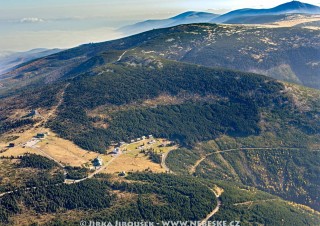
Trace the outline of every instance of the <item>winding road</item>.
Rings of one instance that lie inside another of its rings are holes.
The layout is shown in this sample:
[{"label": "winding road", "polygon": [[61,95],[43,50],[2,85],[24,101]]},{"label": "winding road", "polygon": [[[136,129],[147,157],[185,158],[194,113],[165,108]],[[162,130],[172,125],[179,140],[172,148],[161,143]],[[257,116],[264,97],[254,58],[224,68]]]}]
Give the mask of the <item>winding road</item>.
[{"label": "winding road", "polygon": [[173,173],[174,172],[170,170],[170,169],[166,164],[166,159],[168,155],[171,151],[174,151],[172,150],[167,151],[169,152],[163,153],[161,160],[161,166],[164,170],[165,168],[165,171],[171,173],[169,172]]},{"label": "winding road", "polygon": [[66,179],[64,183],[68,184],[72,184],[81,182],[94,177],[95,175],[99,173],[105,169],[114,161],[121,155],[119,154],[117,155],[109,161],[103,165],[103,166],[96,170],[92,173],[86,177],[82,179],[76,180],[74,180]]},{"label": "winding road", "polygon": [[[248,148],[242,147],[244,148],[238,148],[223,150],[210,153],[204,156],[197,161],[196,162],[192,167],[189,172],[191,175],[195,172],[197,167],[208,157],[215,154],[222,153],[237,151],[248,150],[265,150],[282,149],[297,150],[301,150],[301,148],[289,147],[270,147]],[[203,219],[199,225],[200,226],[206,225],[206,222],[213,216],[218,212],[222,204],[221,200],[219,196],[213,189],[209,188],[215,196],[215,197],[217,201],[217,206]],[[168,151],[163,157],[162,160],[161,164],[164,169],[166,169],[167,172],[174,173],[166,164],[166,159],[169,153]]]},{"label": "winding road", "polygon": [[[217,206],[207,215],[205,219],[201,220],[201,223],[198,225],[201,226],[205,225],[208,220],[215,214],[218,212],[222,203],[220,198],[218,194],[212,189],[208,187],[212,192],[214,195],[217,201]],[[166,172],[173,174],[175,174],[166,164],[166,159],[168,155],[172,150],[169,151],[163,154],[162,158],[161,165],[165,170],[166,168]],[[204,184],[203,184],[204,186],[208,186]],[[201,182],[198,183],[200,183],[202,184]]]},{"label": "winding road", "polygon": [[214,194],[216,198],[217,202],[217,206],[207,215],[205,219],[204,218],[198,226],[202,226],[207,224],[205,223],[210,220],[210,218],[216,214],[219,210],[222,203],[220,198],[217,194],[213,189],[210,189]]},{"label": "winding road", "polygon": [[[216,154],[230,152],[236,151],[249,150],[253,150],[251,151],[258,150],[274,150],[279,149],[296,150],[300,150],[304,148],[286,147],[268,147],[252,148],[248,148],[242,147],[244,148],[238,148],[223,150],[210,153],[202,157],[198,160],[196,162],[191,168],[189,171],[189,174],[191,174],[195,173],[196,170],[199,165],[210,156]],[[316,151],[318,150],[314,150],[312,151]]]},{"label": "winding road", "polygon": [[[301,150],[301,148],[283,147],[262,147],[258,148],[238,148],[219,151],[214,152],[208,154],[204,156],[195,163],[190,170],[189,173],[192,174],[195,172],[197,167],[208,157],[215,154],[235,151],[248,150],[263,150],[284,149],[297,150]],[[85,178],[77,180],[73,180],[65,179],[64,184],[72,184],[79,183],[86,180],[91,178],[95,175],[99,173],[103,170],[107,168],[112,162],[120,156],[120,154],[119,154],[113,158],[108,162],[104,165]],[[199,225],[200,226],[206,225],[206,222],[210,220],[210,218],[216,214],[219,210],[222,204],[221,200],[218,194],[212,189],[208,187],[215,197],[217,201],[217,204],[213,210],[203,219]],[[166,164],[166,161],[167,157],[172,150],[169,151],[163,154],[161,161],[161,165],[168,173],[175,174]],[[35,147],[32,147],[35,149],[39,151],[50,159],[56,162],[60,166],[64,168],[64,165],[59,162],[39,148]],[[8,194],[18,191],[19,190],[13,190],[15,191],[11,191],[5,192],[0,194],[0,198]],[[234,204],[237,205],[250,204],[250,202],[245,202],[243,203]],[[25,188],[24,190],[38,189],[36,188],[38,187],[34,187],[30,188]],[[62,183],[53,185],[51,186],[57,186],[64,183]],[[208,185],[202,184],[206,187]]]},{"label": "winding road", "polygon": [[[57,186],[61,185],[62,184],[74,184],[79,183],[86,180],[91,178],[95,175],[99,173],[106,168],[116,159],[121,155],[118,155],[112,159],[104,165],[86,177],[82,179],[77,180],[65,179],[63,183],[59,183],[51,185],[42,186],[42,187]],[[16,192],[20,190],[24,190],[25,191],[33,189],[37,189],[39,187],[28,187],[30,188],[18,189],[12,191],[8,191],[0,194],[0,198],[8,194],[10,194]],[[63,165],[59,162],[50,156],[45,153],[42,153],[50,159],[54,161],[59,164],[59,166],[63,167],[65,173],[66,175],[66,170],[65,170]],[[36,149],[41,152],[43,151],[40,149]]]}]

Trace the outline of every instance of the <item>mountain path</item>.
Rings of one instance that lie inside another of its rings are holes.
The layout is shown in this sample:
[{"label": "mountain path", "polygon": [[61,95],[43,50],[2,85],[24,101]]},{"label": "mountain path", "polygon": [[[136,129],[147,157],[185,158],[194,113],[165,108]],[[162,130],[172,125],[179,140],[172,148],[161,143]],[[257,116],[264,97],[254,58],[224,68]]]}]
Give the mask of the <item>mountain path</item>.
[{"label": "mountain path", "polygon": [[64,99],[65,92],[67,88],[70,84],[71,83],[67,83],[60,93],[58,94],[57,98],[59,99],[57,104],[50,110],[46,116],[47,117],[43,117],[43,120],[42,120],[37,123],[33,125],[33,128],[36,128],[41,125],[45,125],[49,120],[57,111],[57,110],[61,105],[63,103]]},{"label": "mountain path", "polygon": [[[230,152],[236,151],[249,150],[253,150],[251,151],[258,150],[266,150],[283,149],[296,150],[300,150],[303,148],[287,147],[262,147],[258,148],[237,148],[224,150],[218,151],[211,153],[207,154],[200,159],[196,161],[196,163],[190,168],[189,173],[190,174],[196,173],[195,172],[198,166],[210,156],[216,154]],[[313,150],[316,151],[318,150]]]},{"label": "mountain path", "polygon": [[170,168],[166,165],[166,161],[167,157],[171,151],[174,151],[172,150],[167,151],[169,152],[164,153],[161,160],[161,164],[162,168],[166,170],[166,172],[170,172],[174,174],[174,172],[170,170]]},{"label": "mountain path", "polygon": [[[201,226],[205,225],[208,220],[215,214],[218,212],[222,203],[220,199],[220,196],[211,188],[210,188],[206,185],[200,182],[198,183],[202,184],[210,189],[210,190],[214,195],[217,201],[217,206],[203,219],[199,225],[200,226]],[[166,153],[165,154],[162,159],[161,165],[165,168],[167,172],[173,174],[177,174],[171,170],[170,169],[166,164],[166,159],[169,153],[175,150],[171,150]]]},{"label": "mountain path", "polygon": [[272,199],[257,200],[253,201],[248,201],[240,203],[237,203],[233,204],[234,206],[247,205],[251,206],[252,205],[258,203],[266,202],[271,201],[280,200],[276,198],[274,198]]},{"label": "mountain path", "polygon": [[216,198],[217,202],[217,206],[206,216],[207,217],[203,219],[199,225],[200,226],[205,226],[207,221],[218,212],[220,208],[222,203],[220,198],[213,189],[210,189],[214,194]]},{"label": "mountain path", "polygon": [[[107,168],[114,160],[118,158],[119,155],[117,156],[95,171],[86,177],[78,180],[66,179],[65,179],[63,183],[59,183],[50,185],[46,185],[38,187],[30,187],[22,189],[24,191],[35,189],[42,187],[56,186],[64,184],[74,184],[79,183],[86,180],[91,178],[95,175],[99,173],[103,170]],[[41,149],[35,147],[35,149],[43,153],[45,156],[54,161],[60,166],[64,168],[64,165],[57,161],[49,155],[41,150]],[[17,189],[15,190],[4,192],[0,194],[0,198],[8,194],[10,194],[18,191],[21,189]],[[66,170],[64,170],[65,175],[67,174]]]},{"label": "mountain path", "polygon": [[117,61],[117,62],[122,61],[120,60],[124,57],[123,56],[129,51],[127,50],[123,52],[119,57]]}]

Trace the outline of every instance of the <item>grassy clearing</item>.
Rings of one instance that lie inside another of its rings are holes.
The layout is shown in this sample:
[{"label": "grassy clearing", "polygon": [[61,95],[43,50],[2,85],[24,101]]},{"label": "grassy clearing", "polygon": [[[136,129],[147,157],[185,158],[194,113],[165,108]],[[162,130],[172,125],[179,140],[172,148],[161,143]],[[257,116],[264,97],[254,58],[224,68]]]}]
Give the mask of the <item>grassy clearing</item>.
[{"label": "grassy clearing", "polygon": [[[170,141],[163,139],[146,139],[141,141],[121,146],[122,155],[121,153],[104,171],[106,173],[119,173],[124,171],[127,172],[150,171],[160,173],[165,171],[160,164],[155,163],[150,160],[149,156],[143,153],[138,148],[143,144],[145,150],[149,149],[153,149],[157,153],[166,153],[177,148],[177,146],[165,147],[160,147],[160,145],[165,144],[169,144]],[[155,140],[155,143],[147,144],[153,140]],[[104,155],[100,155],[105,159],[108,157]],[[110,157],[106,160],[110,162]],[[111,151],[109,151],[109,157]]]}]

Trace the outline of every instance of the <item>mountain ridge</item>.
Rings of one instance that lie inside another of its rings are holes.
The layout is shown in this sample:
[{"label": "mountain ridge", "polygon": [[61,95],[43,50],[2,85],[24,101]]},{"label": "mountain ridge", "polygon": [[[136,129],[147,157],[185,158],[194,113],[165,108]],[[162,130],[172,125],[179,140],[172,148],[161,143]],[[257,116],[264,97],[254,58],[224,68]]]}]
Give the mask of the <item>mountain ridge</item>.
[{"label": "mountain ridge", "polygon": [[223,23],[233,18],[239,17],[263,15],[275,15],[292,13],[309,14],[320,14],[320,7],[313,5],[296,1],[292,1],[277,6],[269,9],[252,9],[250,8],[235,10],[222,15],[212,20],[211,22],[218,23]]},{"label": "mountain ridge", "polygon": [[9,71],[14,69],[15,67],[24,63],[43,57],[60,52],[63,49],[53,48],[55,49],[37,48],[28,51],[22,52],[8,52],[1,55],[0,56],[0,78],[1,80],[1,75]]},{"label": "mountain ridge", "polygon": [[[263,74],[279,79],[309,86],[319,89],[318,63],[318,54],[320,47],[317,30],[297,28],[264,28],[208,24],[193,24],[191,25],[180,25],[175,27],[149,31],[122,39],[107,42],[92,44],[87,44],[36,60],[29,64],[25,64],[6,74],[7,80],[2,80],[3,86],[2,90],[11,89],[20,85],[28,86],[41,81],[46,84],[60,79],[64,79],[82,73],[109,62],[118,60],[126,51],[131,50],[145,54],[150,53],[163,58],[202,65],[209,67],[219,67]],[[295,36],[300,39],[291,38]]]},{"label": "mountain ridge", "polygon": [[[265,23],[277,21],[277,15],[294,14],[320,14],[320,7],[313,5],[296,1],[291,1],[293,2],[288,2],[269,9],[255,9],[247,8],[235,10],[221,15],[214,14],[206,12],[202,12],[188,11],[172,17],[167,19],[152,20],[148,20],[140,22],[120,28],[119,30],[125,34],[136,34],[145,31],[149,30],[169,27],[183,24],[198,23],[240,23],[236,21],[240,19],[240,17],[244,19],[248,17],[264,17],[269,16],[268,20],[264,21],[259,19]],[[250,23],[257,23],[255,19]]]},{"label": "mountain ridge", "polygon": [[217,14],[210,13],[206,12],[188,11],[166,19],[150,20],[143,21],[135,24],[126,26],[119,29],[118,30],[126,34],[135,34],[143,32],[149,30],[163,28],[175,26],[183,24],[197,23],[202,22],[208,22],[214,18],[220,16]]}]

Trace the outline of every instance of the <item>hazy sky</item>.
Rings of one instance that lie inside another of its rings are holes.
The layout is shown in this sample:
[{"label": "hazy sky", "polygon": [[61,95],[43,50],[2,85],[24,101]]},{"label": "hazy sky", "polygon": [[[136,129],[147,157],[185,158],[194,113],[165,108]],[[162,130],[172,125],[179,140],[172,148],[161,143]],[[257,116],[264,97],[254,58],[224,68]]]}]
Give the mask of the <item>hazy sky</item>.
[{"label": "hazy sky", "polygon": [[[62,48],[72,47],[83,43],[103,41],[121,37],[121,34],[115,31],[116,28],[142,20],[149,19],[167,18],[185,11],[195,10],[196,11],[209,11],[217,13],[223,13],[234,9],[243,8],[263,8],[272,7],[287,2],[288,0],[198,0],[92,0],[0,0],[0,51],[12,50],[15,51],[22,51],[40,47],[51,48],[57,47]],[[320,0],[307,0],[306,2],[311,4],[320,5]]]}]

